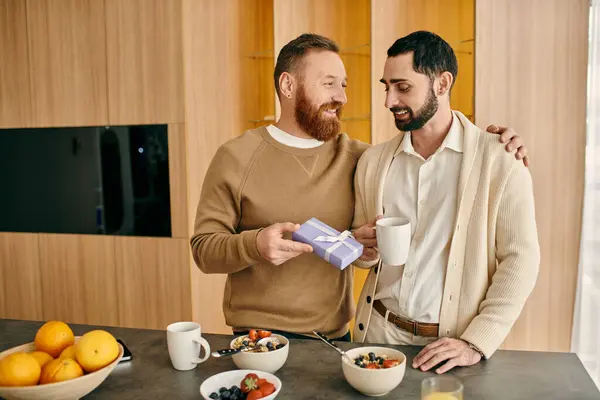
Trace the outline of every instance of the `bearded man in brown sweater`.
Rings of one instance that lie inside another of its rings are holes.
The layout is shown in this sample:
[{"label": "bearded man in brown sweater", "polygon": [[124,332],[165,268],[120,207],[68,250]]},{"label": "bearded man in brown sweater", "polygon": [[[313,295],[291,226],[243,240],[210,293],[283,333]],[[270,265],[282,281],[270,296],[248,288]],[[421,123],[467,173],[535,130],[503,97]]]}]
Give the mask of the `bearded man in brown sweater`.
[{"label": "bearded man in brown sweater", "polygon": [[[311,245],[290,241],[291,233],[313,216],[339,231],[349,230],[353,219],[354,207],[353,177],[358,160],[368,145],[339,133],[341,113],[346,101],[346,72],[336,43],[320,35],[304,34],[285,45],[277,58],[274,76],[275,87],[281,106],[281,116],[276,124],[250,130],[222,145],[215,155],[206,174],[197,210],[191,246],[195,263],[205,273],[228,274],[223,301],[223,308],[227,324],[240,333],[252,328],[266,329],[280,332],[290,337],[309,337],[314,329],[336,340],[350,340],[348,325],[355,313],[353,297],[353,268],[346,268],[341,271],[312,253]],[[517,157],[524,156],[525,149],[520,138],[510,129],[489,127],[490,133],[502,133],[499,140],[510,141],[509,146],[520,148]]]}]

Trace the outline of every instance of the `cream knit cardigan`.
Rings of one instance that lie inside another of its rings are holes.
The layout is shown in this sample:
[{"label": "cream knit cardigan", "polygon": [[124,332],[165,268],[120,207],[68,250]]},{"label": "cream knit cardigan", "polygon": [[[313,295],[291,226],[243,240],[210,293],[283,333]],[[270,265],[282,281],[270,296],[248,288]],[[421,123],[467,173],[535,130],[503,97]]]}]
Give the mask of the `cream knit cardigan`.
[{"label": "cream knit cardigan", "polygon": [[[532,182],[529,170],[500,144],[497,136],[483,132],[460,113],[454,111],[464,128],[464,150],[458,185],[458,201],[456,219],[447,267],[440,316],[439,336],[460,338],[476,346],[489,358],[505,340],[534,287],[539,270],[540,254],[535,216]],[[359,227],[374,220],[377,215],[383,214],[382,203],[385,178],[393,157],[403,138],[403,133],[382,144],[369,148],[360,159],[355,176],[356,207],[353,228]],[[358,261],[357,266],[371,268],[359,300],[353,340],[363,342],[368,329],[378,276],[376,267]]]}]

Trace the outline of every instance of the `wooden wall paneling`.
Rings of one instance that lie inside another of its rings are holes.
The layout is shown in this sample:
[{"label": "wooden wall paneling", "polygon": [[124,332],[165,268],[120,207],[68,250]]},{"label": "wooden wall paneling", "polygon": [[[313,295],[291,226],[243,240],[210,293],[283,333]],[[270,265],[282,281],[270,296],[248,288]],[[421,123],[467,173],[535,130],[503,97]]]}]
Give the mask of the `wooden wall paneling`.
[{"label": "wooden wall paneling", "polygon": [[241,12],[237,13],[238,36],[240,44],[238,49],[241,68],[237,71],[240,84],[240,92],[238,96],[243,120],[242,131],[273,123],[275,118],[275,102],[276,97],[273,79],[273,73],[275,61],[273,29],[273,0],[247,0],[240,4]]},{"label": "wooden wall paneling", "polygon": [[120,326],[137,328],[166,329],[167,325],[173,322],[191,319],[191,302],[188,239],[129,237],[115,237],[115,249],[117,281],[117,288],[119,300],[118,310]]},{"label": "wooden wall paneling", "polygon": [[114,236],[77,235],[39,234],[39,251],[43,314],[45,320],[60,320],[71,323],[119,326],[118,314],[119,304],[117,284],[123,277],[117,275],[115,259]]},{"label": "wooden wall paneling", "polygon": [[92,0],[55,0],[51,1],[27,0],[27,31],[29,39],[29,50],[33,119],[34,126],[63,126],[104,125],[108,123],[106,68],[106,45],[104,14],[104,1]]},{"label": "wooden wall paneling", "polygon": [[4,233],[0,234],[0,318],[5,318],[31,320],[43,320],[40,271],[38,247],[38,238],[36,234],[16,233]]},{"label": "wooden wall paneling", "polygon": [[[193,233],[193,224],[203,179],[212,157],[221,144],[248,129],[271,123],[275,113],[273,80],[273,3],[268,0],[237,0],[224,3],[217,0],[206,1],[202,5],[192,0],[183,0],[184,57],[185,110],[187,149],[189,231]],[[192,278],[192,298],[194,319],[201,322],[205,331],[221,333],[232,332],[225,323],[222,308],[223,293],[226,275],[208,275],[201,273],[194,263],[189,252]],[[211,63],[204,62],[207,56],[213,59]],[[227,110],[225,119],[219,110]]]},{"label": "wooden wall paneling", "polygon": [[29,64],[27,36],[27,30],[23,28],[27,26],[26,5],[25,1],[5,0],[0,0],[0,60],[4,60],[0,66],[0,128],[27,127],[31,125],[31,99],[29,75]]},{"label": "wooden wall paneling", "polygon": [[398,132],[391,114],[384,106],[385,94],[380,80],[387,56],[387,50],[397,39],[417,30],[427,30],[437,33],[453,47],[459,63],[459,71],[456,83],[452,90],[451,106],[469,116],[473,114],[474,78],[473,72],[474,64],[473,44],[474,34],[474,0],[371,0],[371,25],[378,28],[372,30],[372,41],[373,45],[371,62],[373,91],[372,102],[372,144],[381,143],[395,136]]},{"label": "wooden wall paneling", "polygon": [[[203,180],[209,164],[219,146],[228,140],[240,134],[249,127],[248,119],[253,108],[244,106],[245,102],[256,102],[256,93],[242,98],[240,90],[248,91],[250,87],[241,80],[255,80],[256,76],[245,74],[243,57],[249,54],[240,45],[246,28],[255,22],[249,19],[244,22],[244,13],[256,13],[254,1],[239,0],[224,2],[217,0],[207,0],[201,4],[194,0],[183,0],[184,80],[186,88],[185,97],[185,110],[187,150],[189,232],[193,232],[193,225]],[[232,331],[225,323],[222,307],[223,295],[226,275],[208,275],[201,272],[194,263],[189,250],[188,264],[191,271],[192,303],[193,319],[201,323],[205,332],[227,333]],[[256,40],[256,51],[262,51],[260,40]],[[211,59],[210,64],[205,61],[207,57]]]},{"label": "wooden wall paneling", "polygon": [[183,69],[182,37],[181,25],[182,17],[181,0],[106,0],[106,19],[109,105],[109,124],[142,124],[183,122],[184,116],[183,104],[184,98],[182,75]]},{"label": "wooden wall paneling", "polygon": [[510,349],[569,351],[577,276],[583,199],[586,122],[586,90],[589,2],[585,0],[564,1],[560,0],[522,2],[517,0],[504,1],[478,0],[477,4],[476,27],[476,121],[481,127],[493,123],[511,126],[524,137],[532,163],[530,170],[533,178],[539,239],[541,248],[541,267],[536,287],[525,308],[504,345]]},{"label": "wooden wall paneling", "polygon": [[169,124],[168,129],[169,171],[171,225],[172,237],[177,238],[189,238],[188,226],[187,191],[186,152],[186,145],[185,128],[183,124]]},{"label": "wooden wall paneling", "polygon": [[348,87],[347,92],[348,102],[344,109],[342,120],[342,131],[347,133],[352,137],[367,142],[371,141],[370,127],[371,67],[370,59],[371,51],[370,45],[371,33],[370,0],[333,0],[329,1],[309,0],[274,0],[275,38],[275,51],[277,55],[283,46],[291,40],[303,33],[315,33],[323,35],[336,41],[340,47],[340,54],[345,65],[348,78]]}]

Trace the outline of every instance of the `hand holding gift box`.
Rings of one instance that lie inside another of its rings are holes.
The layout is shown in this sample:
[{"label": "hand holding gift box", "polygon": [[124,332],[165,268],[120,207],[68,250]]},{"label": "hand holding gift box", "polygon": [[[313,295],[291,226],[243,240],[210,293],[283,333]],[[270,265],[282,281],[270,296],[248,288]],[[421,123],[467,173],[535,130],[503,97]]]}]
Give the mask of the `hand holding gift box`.
[{"label": "hand holding gift box", "polygon": [[361,256],[363,252],[363,246],[351,236],[350,231],[339,232],[316,218],[312,218],[303,224],[297,231],[292,234],[292,240],[308,244],[312,246],[315,253],[326,261],[342,270]]}]

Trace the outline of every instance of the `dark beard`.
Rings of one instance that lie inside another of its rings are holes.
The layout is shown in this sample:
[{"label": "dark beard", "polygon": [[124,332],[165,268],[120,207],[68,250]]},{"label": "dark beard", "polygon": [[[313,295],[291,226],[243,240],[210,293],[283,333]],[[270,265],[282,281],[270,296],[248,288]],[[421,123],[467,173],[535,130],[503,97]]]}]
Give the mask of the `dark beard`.
[{"label": "dark beard", "polygon": [[433,82],[430,86],[430,90],[424,105],[415,114],[411,108],[392,108],[390,109],[393,113],[400,112],[404,110],[408,111],[410,118],[405,122],[400,121],[394,117],[396,126],[400,131],[408,132],[420,129],[436,114],[439,106],[438,101],[433,89]]},{"label": "dark beard", "polygon": [[[307,97],[303,86],[301,85],[298,90],[297,95],[297,100],[295,110],[295,115],[296,121],[302,130],[315,139],[322,141],[329,141],[339,134],[341,125],[340,120],[342,112],[342,108],[343,104],[339,102],[331,102],[323,105],[317,109],[310,103]],[[323,115],[324,111],[332,108],[336,109],[337,118],[327,118]]]}]

